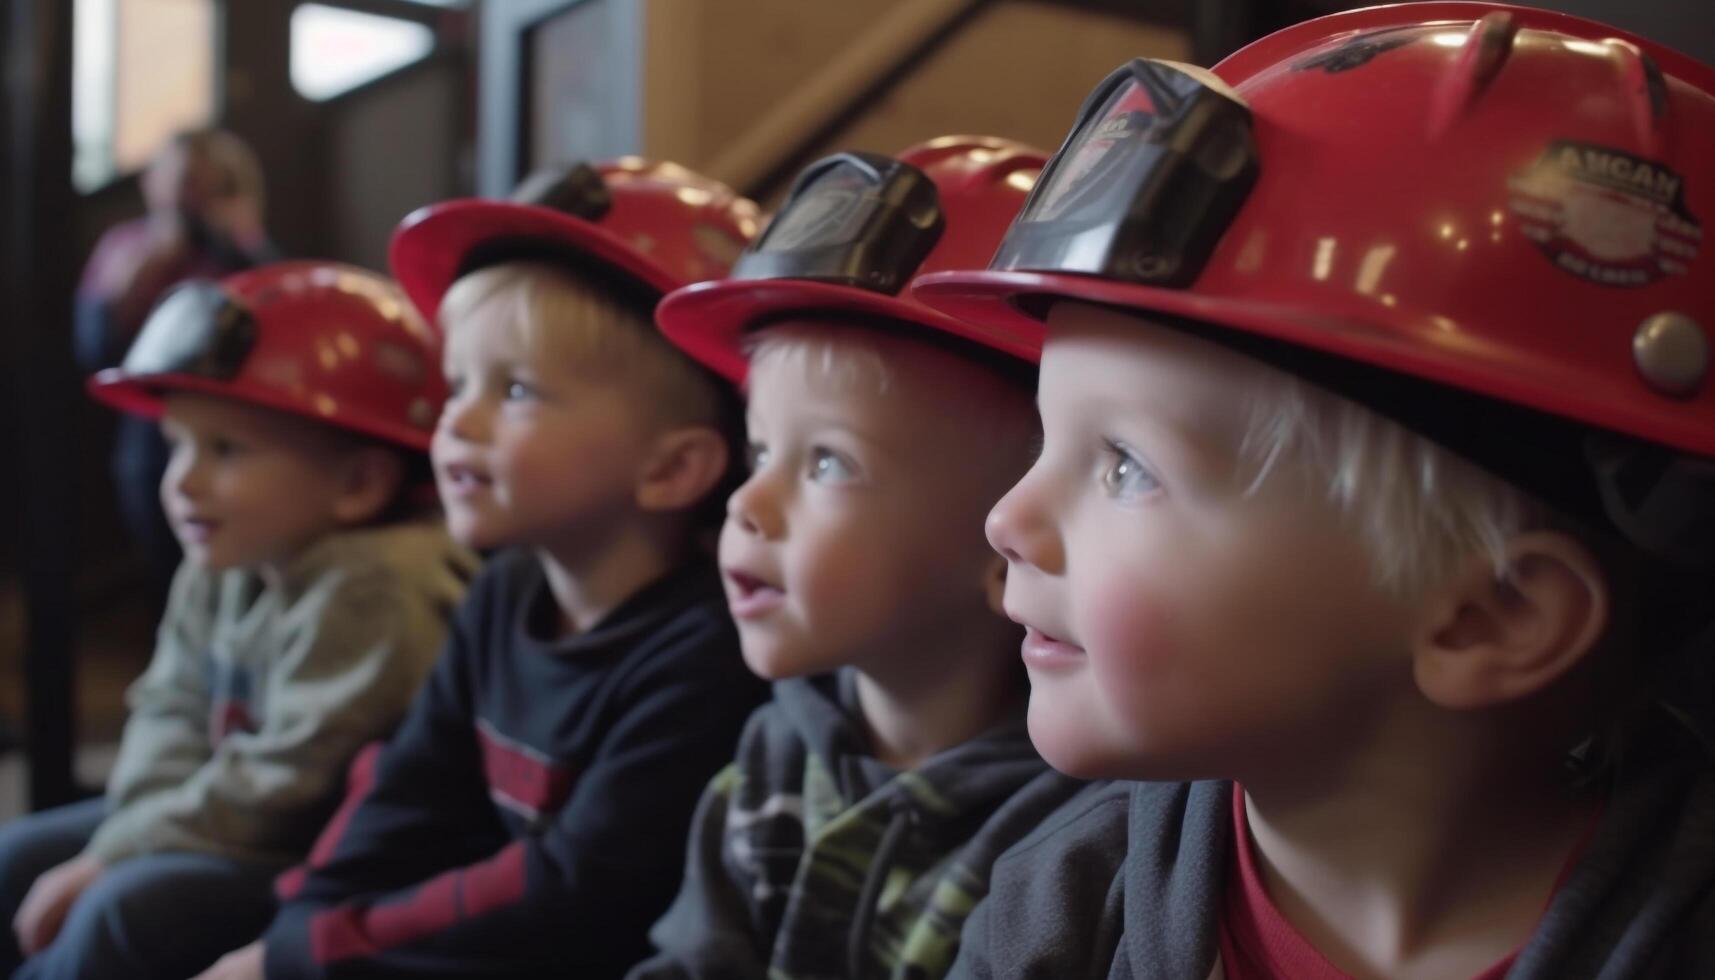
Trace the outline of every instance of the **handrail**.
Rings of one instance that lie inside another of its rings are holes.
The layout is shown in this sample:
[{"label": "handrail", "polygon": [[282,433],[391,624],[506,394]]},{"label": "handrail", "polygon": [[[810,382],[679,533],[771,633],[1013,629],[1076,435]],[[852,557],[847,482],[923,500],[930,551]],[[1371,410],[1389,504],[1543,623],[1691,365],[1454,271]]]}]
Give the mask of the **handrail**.
[{"label": "handrail", "polygon": [[706,172],[736,188],[751,189],[763,183],[779,166],[802,150],[807,133],[818,133],[845,114],[863,96],[883,82],[987,0],[903,0],[823,68],[795,87],[794,91],[761,116],[706,166]]}]

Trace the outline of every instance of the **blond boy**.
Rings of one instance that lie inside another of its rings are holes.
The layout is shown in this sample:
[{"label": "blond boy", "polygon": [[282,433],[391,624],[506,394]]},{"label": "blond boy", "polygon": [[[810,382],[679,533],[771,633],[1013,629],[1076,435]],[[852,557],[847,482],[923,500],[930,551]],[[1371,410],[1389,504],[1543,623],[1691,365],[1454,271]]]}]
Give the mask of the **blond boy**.
[{"label": "blond boy", "polygon": [[670,901],[696,793],[731,751],[745,716],[767,693],[744,668],[706,541],[710,497],[719,497],[735,456],[736,395],[660,338],[650,318],[655,299],[669,288],[716,274],[755,229],[755,207],[718,184],[674,166],[630,159],[596,168],[584,164],[537,188],[545,204],[451,201],[408,219],[396,238],[391,263],[418,307],[446,332],[444,370],[451,392],[431,449],[452,535],[475,548],[497,551],[457,617],[442,661],[395,740],[356,771],[345,809],[327,828],[307,866],[281,883],[286,905],[259,943],[230,954],[210,977],[333,977],[422,972],[468,977],[615,976],[643,953],[647,926]]},{"label": "blond boy", "polygon": [[1042,456],[989,516],[989,538],[1009,563],[1005,607],[1025,627],[1032,739],[1064,771],[1136,781],[1079,799],[997,864],[995,891],[972,919],[957,976],[1312,978],[1695,977],[1715,970],[1715,791],[1707,745],[1711,555],[1715,553],[1715,402],[1706,332],[1715,319],[1708,255],[1665,241],[1715,202],[1692,178],[1714,157],[1715,73],[1667,50],[1561,14],[1474,5],[1432,13],[1409,5],[1334,16],[1282,32],[1207,72],[1160,62],[1131,62],[1101,86],[996,257],[994,272],[947,275],[922,294],[1003,336],[1042,337]]},{"label": "blond boy", "polygon": [[736,376],[747,368],[751,476],[730,498],[721,538],[722,569],[747,664],[775,683],[775,700],[752,717],[733,764],[712,782],[699,808],[684,885],[671,911],[652,931],[659,953],[631,977],[936,977],[951,965],[964,915],[985,890],[993,858],[1077,789],[1078,784],[1049,770],[1025,737],[1017,628],[999,613],[1002,564],[984,545],[980,523],[988,505],[1025,466],[1036,435],[1025,365],[972,344],[963,327],[893,295],[913,275],[986,256],[1020,203],[1043,155],[1007,140],[954,136],[909,149],[896,159],[851,154],[814,164],[732,279],[682,291],[665,301],[658,317],[670,337],[710,365]]}]

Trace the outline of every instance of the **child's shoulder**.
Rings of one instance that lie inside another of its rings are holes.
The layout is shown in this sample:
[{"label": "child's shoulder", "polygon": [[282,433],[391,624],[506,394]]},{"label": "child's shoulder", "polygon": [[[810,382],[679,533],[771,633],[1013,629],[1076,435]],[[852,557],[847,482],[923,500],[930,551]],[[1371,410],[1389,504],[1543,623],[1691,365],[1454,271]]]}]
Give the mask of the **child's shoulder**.
[{"label": "child's shoulder", "polygon": [[1123,863],[1127,840],[1127,829],[1132,797],[1131,784],[1117,781],[1099,781],[1087,785],[1059,807],[998,860],[997,869],[1003,864],[1036,867],[1077,867],[1080,873],[1099,873],[1111,877]]},{"label": "child's shoulder", "polygon": [[571,655],[607,677],[603,682],[624,701],[660,701],[691,697],[704,704],[703,713],[730,718],[735,731],[747,713],[766,696],[767,686],[744,666],[736,630],[727,611],[718,571],[710,560],[696,560],[680,566],[641,589],[590,630],[555,646],[563,655]]},{"label": "child's shoulder", "polygon": [[1667,970],[1648,976],[1715,976],[1715,769],[1702,746],[1650,744],[1659,756],[1621,766],[1575,867],[1568,872],[1521,961],[1575,963],[1580,974],[1641,975],[1642,965],[1672,964]]},{"label": "child's shoulder", "polygon": [[364,592],[391,596],[402,602],[428,598],[438,603],[458,601],[479,569],[480,561],[474,553],[454,542],[440,520],[420,519],[343,530],[329,534],[298,556],[293,573],[306,595],[315,591],[347,593]]},{"label": "child's shoulder", "polygon": [[988,892],[965,927],[959,960],[951,974],[956,977],[1033,976],[1106,976],[1121,936],[1130,783],[1100,782],[1087,785],[996,861]]},{"label": "child's shoulder", "polygon": [[510,548],[493,553],[481,562],[480,569],[471,586],[472,596],[483,595],[491,598],[514,597],[513,601],[520,601],[531,593],[538,583],[545,584],[545,575],[539,559],[528,548]]},{"label": "child's shoulder", "polygon": [[802,763],[809,751],[809,742],[799,727],[788,714],[781,700],[781,694],[789,682],[769,684],[770,698],[756,707],[747,718],[739,743],[736,761],[740,768],[749,771],[771,771],[783,768],[801,778]]},{"label": "child's shoulder", "polygon": [[[639,655],[633,658],[634,665],[651,671],[666,669],[667,662],[680,661],[680,667],[700,674],[711,670],[729,674],[735,665],[741,666],[736,628],[731,621],[717,567],[710,561],[699,559],[684,563],[645,588],[616,613],[615,630],[629,632]],[[723,654],[717,658],[709,658],[712,653]]]},{"label": "child's shoulder", "polygon": [[[744,721],[732,759],[711,784],[710,789],[726,799],[726,806],[742,811],[759,807],[769,798],[781,793],[800,793],[803,787],[808,745],[798,730],[782,712],[777,700],[771,698],[757,704]],[[770,688],[764,685],[759,696],[766,696]]]}]

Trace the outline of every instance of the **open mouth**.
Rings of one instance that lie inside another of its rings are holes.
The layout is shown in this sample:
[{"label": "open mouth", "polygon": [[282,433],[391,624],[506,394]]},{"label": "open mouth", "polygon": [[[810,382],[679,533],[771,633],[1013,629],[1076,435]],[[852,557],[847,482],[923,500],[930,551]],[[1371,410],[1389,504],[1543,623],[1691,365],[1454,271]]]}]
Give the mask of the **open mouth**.
[{"label": "open mouth", "polygon": [[485,474],[467,465],[461,464],[449,464],[442,468],[443,483],[455,496],[467,496],[484,490],[492,485],[492,479]]},{"label": "open mouth", "polygon": [[784,590],[752,574],[729,568],[725,573],[729,586],[728,592],[729,610],[738,619],[757,619],[779,609],[784,600]]},{"label": "open mouth", "polygon": [[177,525],[181,538],[189,542],[199,544],[207,542],[213,536],[220,526],[218,522],[210,519],[195,517],[186,517],[179,520]]}]

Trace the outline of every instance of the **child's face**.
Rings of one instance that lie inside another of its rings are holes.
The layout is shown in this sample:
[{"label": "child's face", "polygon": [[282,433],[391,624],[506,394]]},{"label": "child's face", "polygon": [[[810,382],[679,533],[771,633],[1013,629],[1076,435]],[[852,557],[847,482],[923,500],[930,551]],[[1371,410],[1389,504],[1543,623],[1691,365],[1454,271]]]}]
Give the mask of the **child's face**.
[{"label": "child's face", "polygon": [[1411,685],[1407,611],[1378,587],[1367,552],[1315,489],[1283,477],[1252,488],[1238,451],[1248,422],[1244,394],[1267,382],[1272,370],[1205,341],[1124,314],[1063,302],[1052,310],[1039,388],[1045,447],[1033,469],[992,509],[988,524],[989,540],[1009,561],[1005,603],[1010,616],[1029,627],[1023,651],[1032,682],[1029,722],[1033,740],[1051,764],[1075,775],[1171,779],[1243,776],[1354,733]]},{"label": "child's face", "polygon": [[908,356],[943,360],[943,386],[926,382],[921,371],[898,371],[884,393],[866,379],[831,379],[818,367],[791,359],[759,361],[750,374],[748,428],[753,466],[749,479],[731,496],[720,542],[720,557],[730,608],[738,625],[745,659],[755,673],[773,679],[813,674],[848,665],[870,670],[884,669],[898,659],[931,656],[939,637],[973,628],[973,617],[997,617],[984,584],[995,558],[982,542],[982,517],[1003,483],[973,449],[966,433],[947,421],[947,393],[960,391],[960,371],[978,371],[938,352],[900,343],[883,348],[894,367]]},{"label": "child's face", "polygon": [[491,302],[467,322],[451,325],[442,360],[451,391],[432,441],[432,460],[451,535],[468,546],[481,549],[523,545],[569,552],[564,558],[587,552],[634,510],[635,491],[650,433],[645,410],[629,385],[582,362],[578,354],[541,336],[531,338],[514,322],[483,314],[507,305]]},{"label": "child's face", "polygon": [[271,566],[289,561],[299,550],[340,525],[337,508],[342,495],[340,453],[334,437],[314,425],[242,402],[200,394],[168,394],[160,426],[172,452],[160,489],[166,515],[189,560],[215,570]]}]

